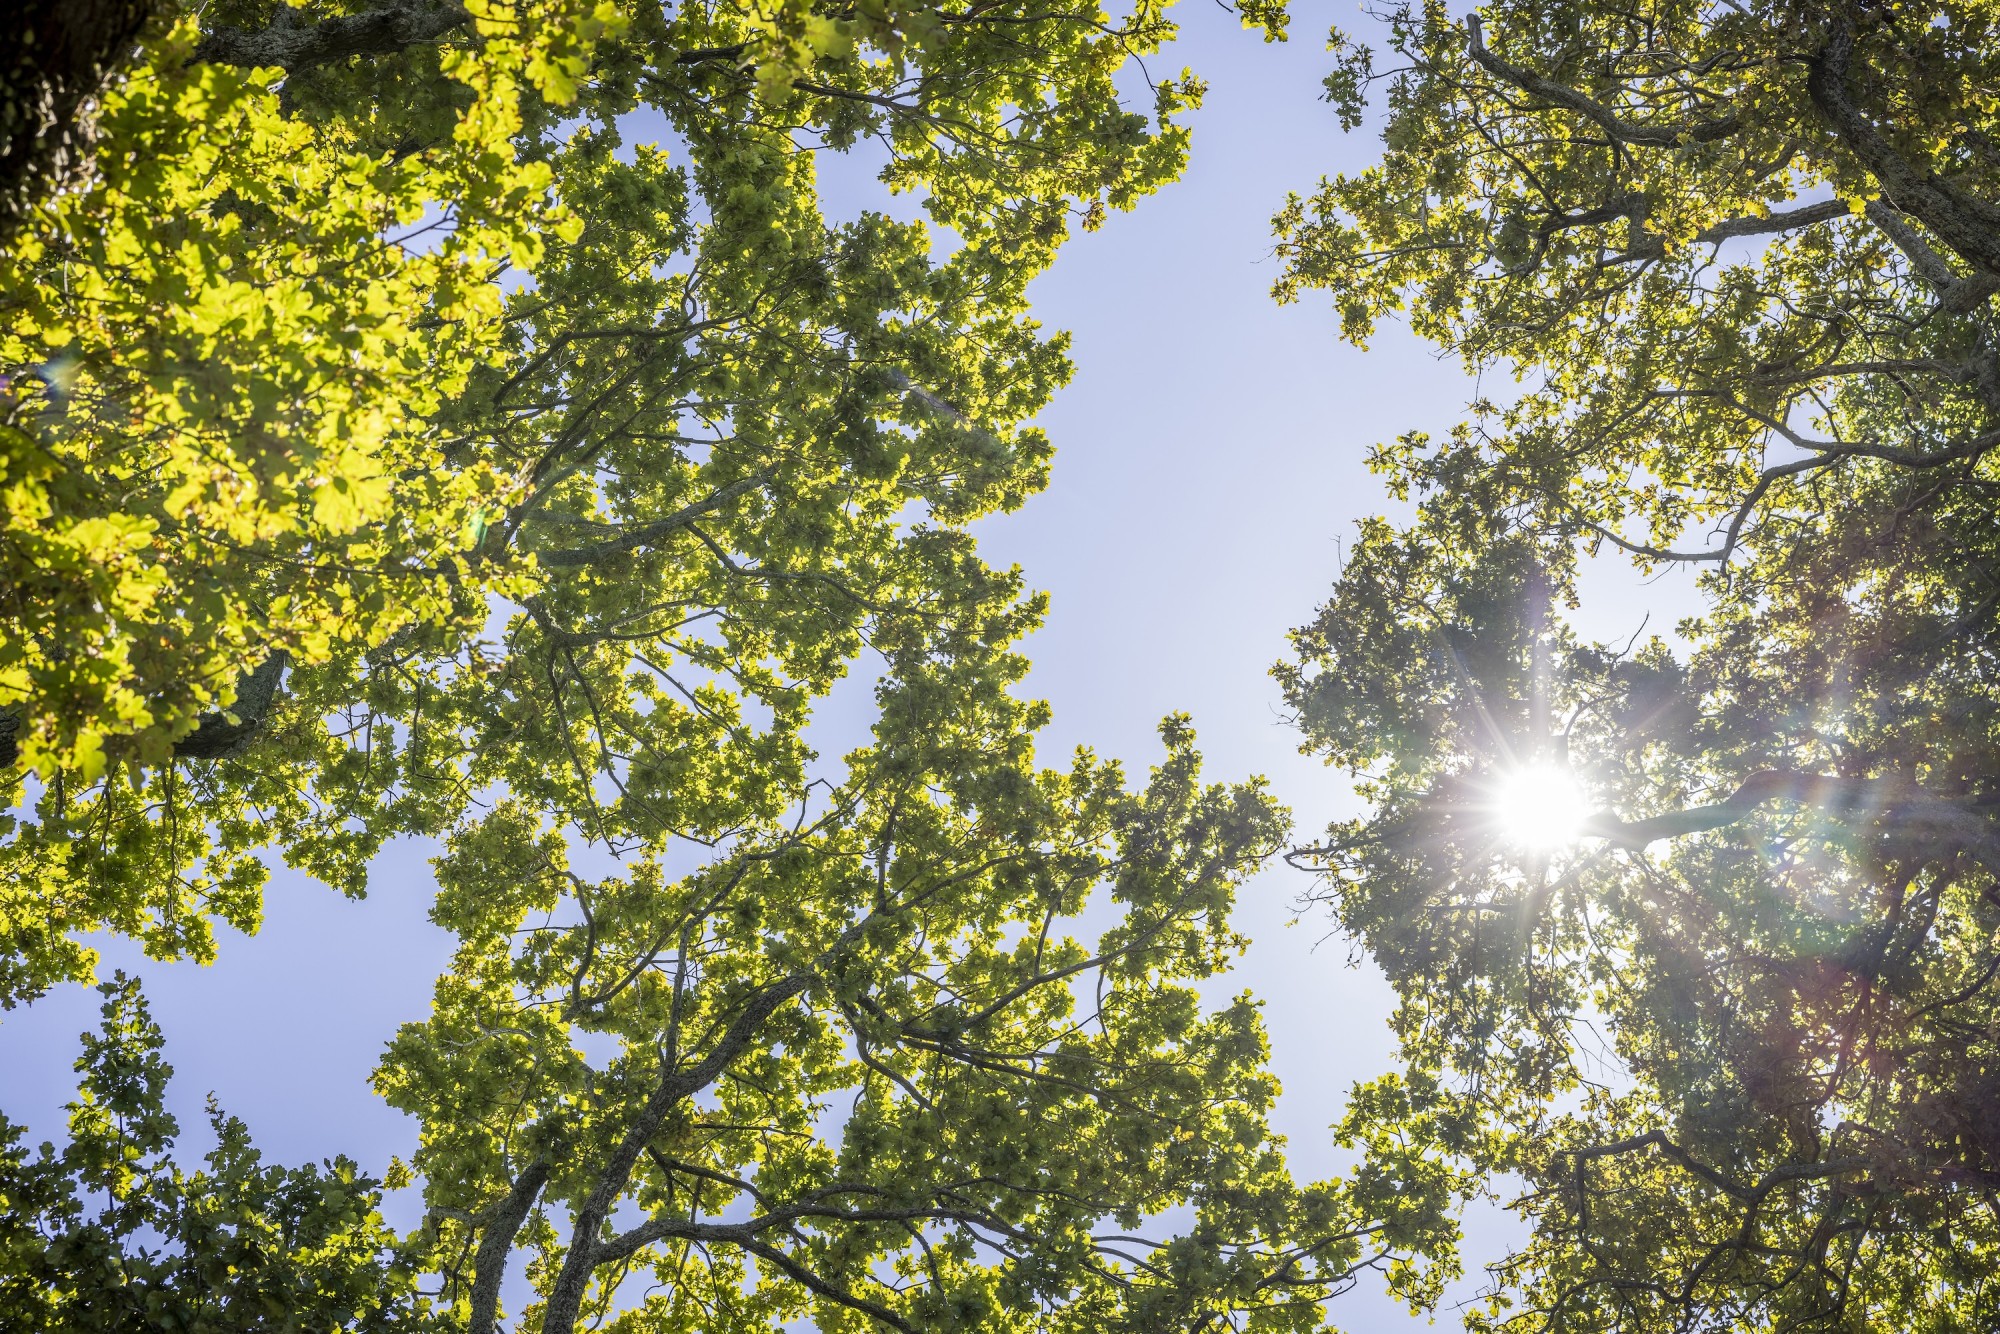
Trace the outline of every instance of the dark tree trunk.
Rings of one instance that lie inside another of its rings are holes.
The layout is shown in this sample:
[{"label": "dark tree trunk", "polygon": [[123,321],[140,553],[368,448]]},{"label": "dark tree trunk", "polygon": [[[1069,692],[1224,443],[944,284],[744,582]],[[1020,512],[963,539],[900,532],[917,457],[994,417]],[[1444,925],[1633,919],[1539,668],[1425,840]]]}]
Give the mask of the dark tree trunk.
[{"label": "dark tree trunk", "polygon": [[155,0],[14,0],[0,26],[0,244],[4,244],[35,205],[55,191],[86,179],[91,158],[96,102],[110,79],[131,56],[139,32],[155,8]]}]

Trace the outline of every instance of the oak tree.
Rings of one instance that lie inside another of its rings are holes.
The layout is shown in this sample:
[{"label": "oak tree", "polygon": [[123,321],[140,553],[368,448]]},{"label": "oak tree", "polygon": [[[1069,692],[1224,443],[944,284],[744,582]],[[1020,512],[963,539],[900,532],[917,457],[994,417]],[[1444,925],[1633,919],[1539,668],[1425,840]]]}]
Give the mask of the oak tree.
[{"label": "oak tree", "polygon": [[[1024,292],[1067,236],[1170,181],[1184,161],[1194,76],[1152,82],[1137,61],[1173,34],[1161,4],[865,4],[215,3],[171,26],[105,104],[93,183],[49,200],[0,279],[10,309],[0,676],[14,809],[0,852],[0,1001],[89,975],[88,930],[126,932],[160,957],[210,955],[215,922],[254,928],[268,855],[359,894],[373,854],[398,835],[440,840],[435,918],[459,943],[427,1017],[400,1030],[375,1075],[380,1093],[419,1121],[423,1228],[400,1239],[349,1221],[312,1292],[346,1293],[371,1263],[392,1279],[368,1326],[756,1330],[805,1316],[822,1330],[1318,1329],[1325,1299],[1379,1268],[1413,1301],[1435,1296],[1455,1175],[1413,1153],[1337,1183],[1295,1184],[1265,1118],[1275,1091],[1253,1000],[1207,996],[1241,945],[1227,918],[1236,886],[1277,847],[1284,821],[1260,786],[1204,786],[1184,721],[1165,725],[1166,758],[1140,789],[1090,754],[1050,770],[1033,753],[1048,710],[1019,696],[1019,641],[1043,612],[1019,574],[982,564],[967,527],[1044,485],[1051,446],[1030,421],[1069,372],[1062,339],[1036,327]],[[924,218],[823,208],[821,169],[864,154]],[[809,727],[849,676],[874,677],[872,729],[844,755],[818,755]],[[61,1184],[68,1159],[15,1159],[52,1234],[85,1227]],[[314,1185],[372,1210],[374,1185]],[[236,1243],[202,1233],[202,1264]]]},{"label": "oak tree", "polygon": [[[1071,226],[1133,202],[1179,169],[1193,78],[1158,85],[1149,114],[1124,110],[1112,76],[1170,31],[1155,6],[1114,25],[1091,10],[1044,16],[986,6],[963,19],[918,6],[853,17],[552,4],[361,10],[214,5],[174,28],[102,109],[96,187],[58,197],[8,257],[7,612],[0,641],[1,748],[35,813],[9,842],[15,995],[80,966],[62,931],[103,921],[168,951],[206,950],[204,918],[251,921],[262,842],[331,882],[356,886],[367,855],[393,832],[447,828],[462,790],[425,780],[454,691],[486,678],[474,660],[496,596],[522,612],[487,655],[543,663],[526,689],[559,691],[617,663],[601,642],[685,685],[719,673],[770,714],[755,774],[789,762],[806,705],[842,673],[886,609],[987,596],[961,528],[1042,485],[1049,447],[1026,422],[1067,373],[1060,340],[1037,333],[1021,293]],[[920,195],[932,224],[821,216],[815,164],[860,143],[879,153],[890,189]],[[699,699],[647,712],[646,736],[674,755],[707,748],[730,724]],[[570,764],[634,753],[641,739],[604,736]],[[635,125],[668,146],[624,143]],[[237,764],[254,730],[258,762]]]},{"label": "oak tree", "polygon": [[[1385,61],[1345,41],[1328,93],[1351,125],[1386,88],[1381,159],[1291,202],[1278,220],[1287,299],[1325,291],[1356,342],[1393,316],[1496,383],[1448,433],[1406,435],[1373,455],[1411,517],[1367,522],[1326,604],[1278,672],[1311,749],[1361,775],[1370,810],[1297,854],[1397,983],[1408,1075],[1375,1091],[1385,1120],[1417,1116],[1458,1160],[1521,1175],[1531,1239],[1495,1271],[1496,1302],[1474,1325],[1509,1329],[1971,1329],[1993,1324],[2000,1176],[2000,840],[1995,659],[2000,556],[1991,519],[2000,419],[1993,296],[2000,288],[1995,12],[1986,4],[1489,4],[1462,20],[1439,4],[1390,6]],[[1702,610],[1667,636],[1594,644],[1571,626],[1587,557],[1698,570]],[[1566,836],[1531,845],[1504,815],[1528,799],[1578,805]]]}]

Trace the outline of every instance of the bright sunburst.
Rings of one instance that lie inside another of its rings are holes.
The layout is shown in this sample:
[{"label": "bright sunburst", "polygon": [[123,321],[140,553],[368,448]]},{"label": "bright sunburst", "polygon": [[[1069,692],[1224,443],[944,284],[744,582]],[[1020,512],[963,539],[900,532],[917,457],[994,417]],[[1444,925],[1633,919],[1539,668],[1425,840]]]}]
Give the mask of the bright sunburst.
[{"label": "bright sunburst", "polygon": [[1591,809],[1582,788],[1567,768],[1538,763],[1497,774],[1492,810],[1498,832],[1507,841],[1529,852],[1550,852],[1578,838]]}]

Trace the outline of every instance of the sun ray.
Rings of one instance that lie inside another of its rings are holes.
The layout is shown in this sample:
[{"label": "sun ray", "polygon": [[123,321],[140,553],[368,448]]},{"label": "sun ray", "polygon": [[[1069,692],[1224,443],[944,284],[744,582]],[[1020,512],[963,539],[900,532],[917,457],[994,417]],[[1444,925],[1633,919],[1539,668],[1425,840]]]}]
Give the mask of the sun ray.
[{"label": "sun ray", "polygon": [[1543,853],[1553,851],[1578,839],[1591,808],[1583,789],[1569,768],[1552,764],[1538,763],[1507,770],[1496,776],[1490,809],[1497,832],[1507,841],[1523,851]]}]

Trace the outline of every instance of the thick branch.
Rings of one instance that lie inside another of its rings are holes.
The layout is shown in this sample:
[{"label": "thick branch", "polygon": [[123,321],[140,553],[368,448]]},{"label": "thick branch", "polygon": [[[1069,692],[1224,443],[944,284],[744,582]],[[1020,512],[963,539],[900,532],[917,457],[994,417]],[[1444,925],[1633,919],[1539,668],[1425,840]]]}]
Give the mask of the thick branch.
[{"label": "thick branch", "polygon": [[1899,212],[1877,200],[1867,203],[1866,215],[1904,254],[1918,274],[1937,293],[1940,309],[1948,313],[1963,314],[1973,310],[2000,289],[2000,277],[1983,272],[1964,277],[1959,276]]},{"label": "thick branch", "polygon": [[132,56],[139,33],[153,12],[152,0],[18,0],[0,31],[0,239],[15,231],[32,208],[51,193],[88,177],[97,132],[90,106]]},{"label": "thick branch", "polygon": [[241,752],[261,729],[275,700],[283,674],[289,663],[289,653],[280,649],[273,651],[255,668],[239,680],[236,699],[226,714],[220,711],[203,715],[194,731],[175,745],[174,752],[177,758],[200,759],[226,758]]},{"label": "thick branch", "polygon": [[194,51],[195,60],[242,67],[280,67],[292,75],[314,67],[359,56],[391,55],[414,46],[433,43],[470,22],[470,14],[455,0],[397,0],[380,8],[325,19],[315,24],[304,24],[291,6],[281,4],[269,25],[259,30],[219,27],[205,34]]},{"label": "thick branch", "polygon": [[[1726,219],[1701,230],[1693,237],[1694,243],[1716,245],[1733,239],[1780,234],[1849,216],[1850,210],[1842,200],[1820,202],[1789,210],[1761,215],[1743,215]],[[1649,233],[1636,239],[1628,252],[1620,257],[1622,262],[1663,258],[1666,252],[1665,237]],[[1643,220],[1643,212],[1633,216]]]},{"label": "thick branch", "polygon": [[1822,1179],[1864,1170],[1869,1164],[1866,1159],[1852,1158],[1782,1165],[1767,1172],[1753,1184],[1740,1183],[1694,1157],[1660,1130],[1656,1129],[1621,1141],[1593,1146],[1575,1151],[1579,1169],[1589,1160],[1620,1155],[1646,1147],[1658,1147],[1667,1156],[1687,1170],[1739,1201],[1753,1203],[1759,1201],[1777,1187],[1790,1182]]},{"label": "thick branch", "polygon": [[1852,27],[1844,18],[1836,23],[1823,49],[1809,62],[1807,93],[1836,136],[1881,185],[1885,196],[1902,212],[1916,218],[1964,260],[1985,274],[2000,277],[2000,208],[1969,195],[1901,155],[1853,102],[1846,83],[1856,37]]},{"label": "thick branch", "polygon": [[817,1275],[778,1248],[753,1239],[742,1242],[744,1249],[780,1270],[813,1292],[836,1303],[864,1313],[878,1321],[906,1334],[913,1334],[913,1327],[887,1308],[877,1303],[842,1289]]},{"label": "thick branch", "polygon": [[1755,412],[1733,399],[1724,397],[1737,410],[1788,438],[1792,444],[1816,451],[1808,456],[1765,469],[1734,514],[1720,546],[1706,551],[1680,551],[1627,540],[1606,526],[1584,520],[1582,527],[1627,552],[1653,560],[1688,563],[1711,562],[1726,563],[1737,549],[1744,527],[1762,499],[1776,482],[1788,477],[1829,467],[1847,458],[1872,459],[1914,469],[1932,469],[1984,455],[2000,445],[2000,431],[1994,431],[1936,450],[1913,450],[1894,446],[1847,442],[1807,442],[1779,422]]},{"label": "thick branch", "polygon": [[1863,806],[1874,796],[1877,810],[1886,804],[1885,780],[1861,780],[1780,770],[1767,770],[1752,774],[1724,801],[1627,822],[1609,813],[1597,814],[1586,825],[1586,833],[1608,839],[1614,846],[1637,851],[1656,842],[1719,829],[1741,821],[1772,800],[1787,799],[1805,804],[1853,809]]},{"label": "thick branch", "polygon": [[[239,679],[236,701],[226,713],[220,710],[200,715],[195,730],[175,744],[173,754],[178,759],[223,759],[242,752],[261,729],[273,705],[290,657],[285,650],[275,650],[257,667]],[[19,759],[19,731],[22,719],[17,712],[0,712],[0,770],[10,769]]]},{"label": "thick branch", "polygon": [[575,1214],[570,1247],[545,1305],[544,1334],[568,1334],[574,1329],[592,1272],[606,1257],[598,1235],[625,1187],[638,1160],[675,1105],[712,1083],[756,1040],[759,1029],[776,1011],[806,991],[812,981],[809,974],[795,974],[756,993],[703,1060],[688,1070],[666,1074],[600,1173],[596,1187]]},{"label": "thick branch", "polygon": [[1713,244],[1736,238],[1780,233],[1848,216],[1850,211],[1845,201],[1833,200],[1820,202],[1781,212],[1774,212],[1760,216],[1743,216],[1729,219],[1704,229],[1695,238],[1697,242]]},{"label": "thick branch", "polygon": [[1672,149],[1690,142],[1707,142],[1732,136],[1741,128],[1741,119],[1733,114],[1721,118],[1687,125],[1648,125],[1626,120],[1601,103],[1576,90],[1550,80],[1508,62],[1493,54],[1484,44],[1482,19],[1476,14],[1466,17],[1468,52],[1475,61],[1490,72],[1534,96],[1582,115],[1599,125],[1609,136],[1623,144]]},{"label": "thick branch", "polygon": [[695,520],[714,512],[738,497],[766,483],[769,478],[760,474],[740,479],[722,488],[706,499],[658,520],[626,528],[615,537],[584,547],[534,553],[540,565],[553,568],[574,568],[591,566],[655,544],[673,533],[687,529]]},{"label": "thick branch", "polygon": [[537,1160],[523,1172],[507,1195],[494,1206],[486,1218],[474,1262],[474,1280],[471,1296],[470,1334],[494,1334],[497,1328],[500,1291],[514,1240],[534,1202],[551,1174],[547,1161]]},{"label": "thick branch", "polygon": [[1858,778],[1773,769],[1752,774],[1724,801],[1627,822],[1607,812],[1596,815],[1586,823],[1585,832],[1626,850],[1640,850],[1656,842],[1719,829],[1740,822],[1771,801],[1786,800],[1813,807],[1840,819],[1876,818],[1891,822],[1899,836],[1923,836],[1966,849],[1990,868],[2000,871],[2000,834],[1989,820],[1961,805],[1924,794],[1912,784],[1897,778]]}]

